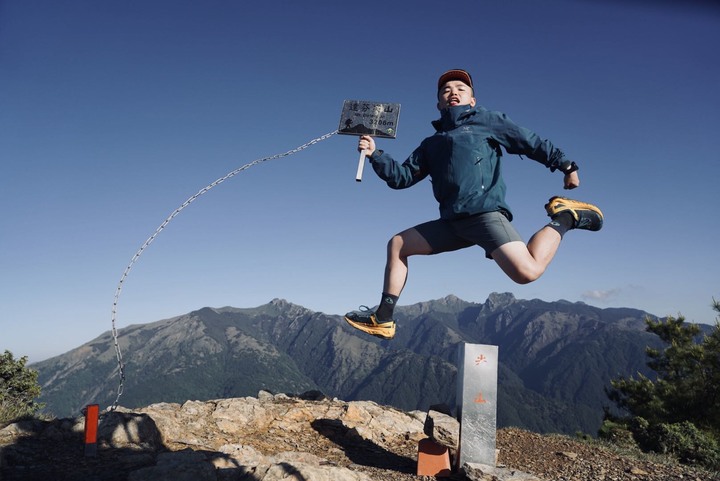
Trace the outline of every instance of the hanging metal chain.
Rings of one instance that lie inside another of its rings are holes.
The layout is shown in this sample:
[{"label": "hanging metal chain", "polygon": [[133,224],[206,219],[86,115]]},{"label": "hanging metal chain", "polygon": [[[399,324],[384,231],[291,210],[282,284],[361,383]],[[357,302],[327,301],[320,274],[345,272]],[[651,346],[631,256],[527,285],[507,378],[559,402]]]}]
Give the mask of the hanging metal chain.
[{"label": "hanging metal chain", "polygon": [[124,390],[125,376],[125,370],[116,327],[117,308],[123,285],[130,271],[139,258],[165,227],[184,209],[208,191],[239,173],[253,166],[266,161],[282,158],[299,152],[319,142],[329,138],[339,132],[335,130],[284,153],[255,160],[232,171],[203,188],[189,198],[169,215],[156,230],[142,245],[134,255],[124,271],[117,286],[114,297],[111,317],[112,327],[111,331],[117,358],[120,381],[117,392],[117,397],[107,411],[114,411],[118,406],[119,400]]}]

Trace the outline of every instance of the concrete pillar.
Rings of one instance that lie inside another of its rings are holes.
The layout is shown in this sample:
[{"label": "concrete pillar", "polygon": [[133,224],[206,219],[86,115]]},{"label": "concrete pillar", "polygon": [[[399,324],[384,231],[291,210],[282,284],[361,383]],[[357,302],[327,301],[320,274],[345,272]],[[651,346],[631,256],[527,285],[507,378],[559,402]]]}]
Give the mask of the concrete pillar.
[{"label": "concrete pillar", "polygon": [[459,345],[458,358],[457,413],[460,424],[460,442],[456,468],[461,468],[466,462],[496,466],[496,437],[497,403],[498,346],[463,343]]}]

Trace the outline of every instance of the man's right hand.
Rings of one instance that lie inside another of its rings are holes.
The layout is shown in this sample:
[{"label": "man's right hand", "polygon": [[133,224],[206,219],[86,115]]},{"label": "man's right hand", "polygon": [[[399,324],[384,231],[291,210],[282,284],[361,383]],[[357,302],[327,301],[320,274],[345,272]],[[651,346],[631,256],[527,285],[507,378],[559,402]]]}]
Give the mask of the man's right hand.
[{"label": "man's right hand", "polygon": [[367,157],[372,155],[376,149],[375,142],[372,136],[364,135],[359,138],[358,147],[358,151],[365,151]]}]

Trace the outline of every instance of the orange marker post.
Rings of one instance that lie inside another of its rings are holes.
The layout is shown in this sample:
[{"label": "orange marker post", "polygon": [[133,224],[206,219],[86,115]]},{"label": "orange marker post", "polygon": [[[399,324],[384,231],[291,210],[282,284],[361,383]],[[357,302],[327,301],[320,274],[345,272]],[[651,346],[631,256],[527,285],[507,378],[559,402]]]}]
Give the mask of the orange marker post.
[{"label": "orange marker post", "polygon": [[85,444],[85,448],[84,453],[86,457],[92,457],[97,455],[97,438],[99,414],[99,405],[97,404],[86,405],[85,414],[85,428],[84,432]]}]

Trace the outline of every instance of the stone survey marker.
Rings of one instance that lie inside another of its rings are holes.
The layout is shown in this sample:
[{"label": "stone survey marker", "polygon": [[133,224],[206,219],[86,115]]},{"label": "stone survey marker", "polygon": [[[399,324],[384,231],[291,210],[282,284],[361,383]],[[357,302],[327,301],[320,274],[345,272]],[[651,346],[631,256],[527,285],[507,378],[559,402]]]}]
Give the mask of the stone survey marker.
[{"label": "stone survey marker", "polygon": [[496,466],[497,381],[498,373],[498,346],[465,343],[459,345],[458,356],[457,413],[460,424],[460,442],[457,465],[462,466],[466,463],[473,463]]}]

